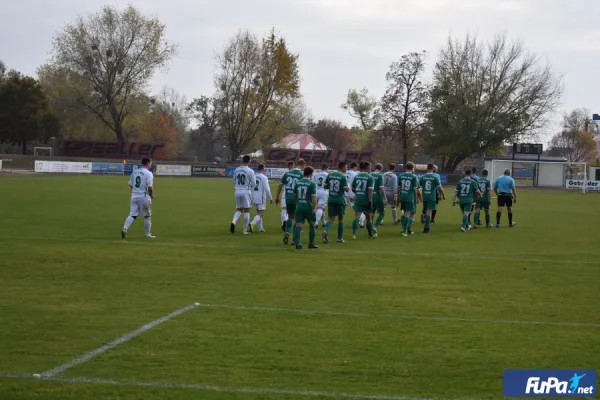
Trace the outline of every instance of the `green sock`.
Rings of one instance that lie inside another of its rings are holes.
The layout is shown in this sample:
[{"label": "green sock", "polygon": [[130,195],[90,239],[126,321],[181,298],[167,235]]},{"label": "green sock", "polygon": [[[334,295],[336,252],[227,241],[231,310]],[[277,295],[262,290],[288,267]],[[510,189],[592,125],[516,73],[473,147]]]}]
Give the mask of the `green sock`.
[{"label": "green sock", "polygon": [[357,236],[357,232],[359,224],[359,219],[354,219],[353,223],[352,224],[352,232],[353,236]]},{"label": "green sock", "polygon": [[302,228],[298,226],[295,226],[294,231],[293,238],[293,242],[297,245],[301,244],[300,243],[300,239],[301,233]]},{"label": "green sock", "polygon": [[291,232],[294,222],[293,220],[288,218],[288,220],[286,222],[285,233],[289,234]]},{"label": "green sock", "polygon": [[402,228],[402,232],[405,233],[407,232],[408,221],[408,217],[407,219],[404,215],[401,218]]},{"label": "green sock", "polygon": [[466,229],[466,228],[468,225],[468,216],[463,214],[462,225],[462,227]]},{"label": "green sock", "polygon": [[343,239],[344,227],[344,223],[342,222],[338,222],[338,239]]},{"label": "green sock", "polygon": [[401,220],[400,218],[402,226],[404,227],[404,223],[406,218],[405,215],[402,214],[401,216]]},{"label": "green sock", "polygon": [[488,212],[485,216],[486,226],[490,225],[490,216]]},{"label": "green sock", "polygon": [[475,223],[478,224],[480,223],[480,212],[478,212],[475,216]]},{"label": "green sock", "polygon": [[315,242],[316,230],[314,225],[310,225],[309,232],[309,244],[314,244]]},{"label": "green sock", "polygon": [[407,232],[410,231],[411,231],[412,225],[414,221],[414,217],[408,217],[410,218],[406,218],[408,219],[407,226]]},{"label": "green sock", "polygon": [[367,225],[367,230],[370,236],[373,236],[374,235],[373,224],[370,222],[368,222]]},{"label": "green sock", "polygon": [[379,227],[380,225],[383,221],[385,214],[386,213],[380,213],[375,223],[375,227]]},{"label": "green sock", "polygon": [[331,221],[327,221],[325,225],[324,230],[327,234],[328,233],[332,225],[332,222]]},{"label": "green sock", "polygon": [[425,217],[425,229],[429,229],[430,227],[431,216],[430,216],[426,214]]}]

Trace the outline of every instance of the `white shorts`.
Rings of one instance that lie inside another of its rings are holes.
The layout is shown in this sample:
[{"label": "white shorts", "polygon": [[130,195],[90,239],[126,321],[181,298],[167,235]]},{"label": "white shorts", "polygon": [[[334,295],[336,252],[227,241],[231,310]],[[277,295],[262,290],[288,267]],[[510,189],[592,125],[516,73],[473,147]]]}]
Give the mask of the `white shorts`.
[{"label": "white shorts", "polygon": [[281,208],[286,208],[286,199],[285,194],[284,192],[281,198],[280,204]]},{"label": "white shorts", "polygon": [[258,211],[262,211],[266,210],[266,203],[255,203],[256,209]]},{"label": "white shorts", "polygon": [[137,198],[132,198],[130,202],[130,216],[140,217],[142,216],[146,218],[151,217],[152,205],[150,197],[139,197]]},{"label": "white shorts", "polygon": [[318,190],[317,193],[318,208],[323,208],[327,205],[328,195],[328,191],[324,190]]},{"label": "white shorts", "polygon": [[236,202],[236,208],[239,209],[249,209],[251,204],[251,195],[250,191],[246,190],[236,190],[235,196]]}]

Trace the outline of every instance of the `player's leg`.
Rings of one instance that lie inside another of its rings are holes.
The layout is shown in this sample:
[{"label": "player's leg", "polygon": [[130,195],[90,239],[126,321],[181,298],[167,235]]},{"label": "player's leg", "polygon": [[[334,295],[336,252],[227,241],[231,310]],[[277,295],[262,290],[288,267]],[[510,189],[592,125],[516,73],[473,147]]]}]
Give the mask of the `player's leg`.
[{"label": "player's leg", "polygon": [[355,205],[353,208],[355,213],[354,214],[354,218],[352,226],[352,238],[354,241],[357,237],[358,230],[360,217],[362,213],[362,209],[358,206]]},{"label": "player's leg", "polygon": [[247,196],[240,194],[236,193],[236,211],[234,214],[232,221],[230,225],[230,231],[233,235],[235,232],[235,227],[238,220],[242,215],[245,203],[244,198]]},{"label": "player's leg", "polygon": [[148,198],[144,198],[142,208],[143,208],[144,216],[145,233],[145,237],[151,239],[155,238],[155,237],[151,232],[151,211],[152,213],[151,200]]},{"label": "player's leg", "polygon": [[296,244],[296,249],[302,249],[301,242],[301,237],[302,227],[305,219],[303,214],[302,213],[298,213],[296,214],[295,215],[295,220],[293,234],[293,239],[292,244]]},{"label": "player's leg", "polygon": [[315,249],[319,247],[317,246],[315,242],[316,234],[315,224],[316,220],[316,214],[315,214],[310,213],[306,218],[309,225],[309,244],[308,248],[311,249]]},{"label": "player's leg", "polygon": [[251,233],[252,232],[251,228],[249,231],[250,221],[250,208],[248,207],[249,208],[244,208],[242,209],[243,215],[243,219],[244,223],[243,232],[245,234]]},{"label": "player's leg", "polygon": [[121,233],[123,239],[127,239],[127,232],[129,228],[131,225],[140,214],[140,211],[138,205],[137,199],[131,199],[130,202],[130,210],[129,214],[124,223],[124,225]]},{"label": "player's leg", "polygon": [[486,228],[490,228],[492,227],[490,219],[491,219],[490,214],[490,209],[491,203],[489,202],[487,202],[483,204],[485,215]]},{"label": "player's leg", "polygon": [[359,226],[360,228],[364,228],[365,227],[365,223],[366,217],[365,213],[363,213],[360,215],[359,222]]},{"label": "player's leg", "polygon": [[504,211],[505,201],[505,196],[499,195],[498,194],[497,204],[498,206],[496,214],[496,228],[500,228],[500,223],[502,212]]},{"label": "player's leg", "polygon": [[[429,233],[432,216],[433,211],[437,208],[435,202],[427,202],[426,205],[426,210],[424,226],[424,233]],[[425,208],[425,203],[424,206]]]},{"label": "player's leg", "polygon": [[507,212],[509,223],[509,227],[513,228],[516,224],[513,220],[512,202],[512,198],[513,197],[509,198],[507,205]]},{"label": "player's leg", "polygon": [[288,218],[286,222],[285,231],[285,235],[289,235],[293,225],[294,225],[295,217],[296,205],[295,203],[291,201],[287,201],[287,210]]},{"label": "player's leg", "polygon": [[412,203],[412,208],[411,208],[408,216],[408,220],[407,227],[408,227],[407,231],[408,235],[413,234],[412,227],[416,214],[416,204],[414,203]]},{"label": "player's leg", "polygon": [[375,228],[378,228],[383,222],[385,215],[385,204],[380,202],[380,203],[377,204],[377,208],[378,216],[377,220],[375,222]]},{"label": "player's leg", "polygon": [[344,218],[346,206],[344,205],[339,205],[338,216],[338,229],[337,242],[340,243],[344,243],[343,234],[344,236]]},{"label": "player's leg", "polygon": [[365,217],[367,230],[369,237],[369,238],[373,238],[377,236],[376,230],[375,230],[373,222],[374,213],[374,209],[370,209],[372,210],[367,210],[362,214],[366,216],[367,217]]},{"label": "player's leg", "polygon": [[473,229],[477,229],[478,225],[480,225],[480,219],[481,203],[479,202],[477,202],[475,206],[475,208],[473,218]]},{"label": "player's leg", "polygon": [[424,224],[425,222],[425,218],[427,211],[427,202],[423,202],[423,204],[421,216],[421,223]]}]

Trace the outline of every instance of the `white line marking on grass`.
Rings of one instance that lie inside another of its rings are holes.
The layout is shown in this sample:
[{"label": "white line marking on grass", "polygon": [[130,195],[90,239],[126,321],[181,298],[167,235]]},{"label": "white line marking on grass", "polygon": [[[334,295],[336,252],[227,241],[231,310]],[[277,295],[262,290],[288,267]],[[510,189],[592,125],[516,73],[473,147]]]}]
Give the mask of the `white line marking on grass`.
[{"label": "white line marking on grass", "polygon": [[42,373],[41,377],[52,377],[57,375],[74,366],[88,361],[96,356],[130,340],[135,337],[157,326],[158,325],[197,307],[197,304],[192,304],[179,309],[169,314],[144,325],[139,328],[120,337],[94,350],[88,352],[78,357],[67,363]]},{"label": "white line marking on grass", "polygon": [[[428,257],[451,257],[458,258],[469,257],[475,259],[528,262],[535,262],[555,264],[581,264],[600,265],[600,260],[596,261],[579,260],[559,260],[551,258],[527,258],[522,256],[532,255],[534,256],[544,255],[550,257],[566,255],[562,253],[513,253],[514,257],[507,257],[503,255],[490,253],[485,254],[477,253],[453,252],[426,252],[428,253],[410,252],[382,251],[363,249],[359,250],[347,249],[329,249],[322,247],[317,252],[322,253],[361,254],[386,255],[411,256]],[[155,246],[193,248],[214,248],[237,249],[261,251],[287,251],[291,249],[291,246],[264,246],[249,248],[246,246],[240,246],[216,244],[182,243],[174,242],[141,241],[80,238],[82,237],[66,238],[36,237],[0,236],[0,240],[7,240],[14,239],[19,240],[54,241],[76,243],[103,243],[107,244],[111,243],[123,245]],[[586,253],[579,253],[588,256],[593,256],[596,254]]]},{"label": "white line marking on grass", "polygon": [[461,322],[484,323],[509,324],[518,325],[535,325],[558,326],[583,327],[600,328],[600,323],[594,323],[559,322],[543,321],[505,320],[478,318],[444,317],[392,314],[376,314],[353,312],[343,312],[314,310],[292,309],[276,307],[252,306],[243,306],[201,303],[197,303],[198,307],[207,308],[214,308],[235,310],[250,311],[280,312],[285,313],[294,313],[308,315],[338,316],[343,317],[358,317],[415,320],[446,322]]},{"label": "white line marking on grass", "polygon": [[176,383],[155,381],[121,381],[113,379],[90,378],[84,377],[43,377],[39,378],[31,375],[26,375],[8,374],[0,373],[0,378],[17,379],[34,379],[67,383],[105,384],[120,387],[148,387],[166,389],[188,389],[207,391],[234,393],[243,393],[269,395],[279,395],[313,397],[343,398],[352,399],[377,400],[459,400],[457,399],[429,398],[420,398],[392,395],[367,394],[326,391],[300,390],[286,389],[239,387],[241,388],[199,384]]}]

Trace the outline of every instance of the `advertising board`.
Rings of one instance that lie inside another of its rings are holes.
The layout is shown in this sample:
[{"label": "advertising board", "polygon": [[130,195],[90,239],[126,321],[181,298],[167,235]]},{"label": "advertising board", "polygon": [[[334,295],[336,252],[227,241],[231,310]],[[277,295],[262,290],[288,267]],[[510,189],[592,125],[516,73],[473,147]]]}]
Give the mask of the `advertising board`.
[{"label": "advertising board", "polygon": [[119,175],[123,175],[124,171],[124,165],[121,163],[106,163],[92,162],[92,174],[102,174]]},{"label": "advertising board", "polygon": [[40,173],[86,173],[88,174],[92,172],[92,162],[72,162],[50,161],[35,161],[34,166],[34,171]]},{"label": "advertising board", "polygon": [[156,174],[159,176],[191,176],[191,165],[168,165],[158,164],[156,167]]},{"label": "advertising board", "polygon": [[191,165],[191,175],[199,177],[223,177],[227,176],[226,173],[226,168],[217,166],[209,165]]}]

